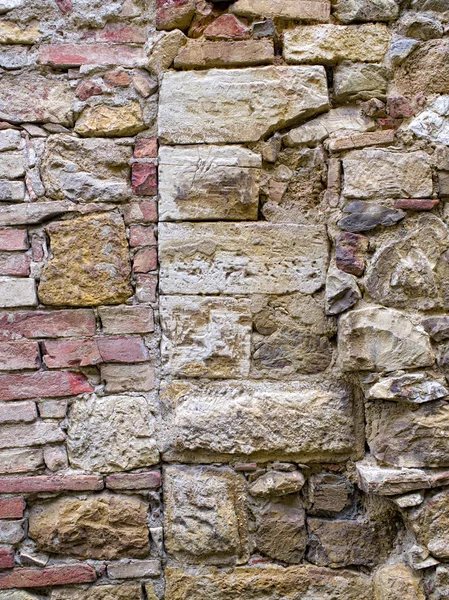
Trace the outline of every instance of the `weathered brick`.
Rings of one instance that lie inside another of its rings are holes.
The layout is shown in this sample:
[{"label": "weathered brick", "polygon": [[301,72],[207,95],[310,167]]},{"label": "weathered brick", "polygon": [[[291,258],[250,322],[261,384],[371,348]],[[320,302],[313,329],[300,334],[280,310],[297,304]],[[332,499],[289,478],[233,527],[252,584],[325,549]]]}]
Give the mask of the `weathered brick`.
[{"label": "weathered brick", "polygon": [[98,345],[103,362],[142,362],[148,359],[149,356],[148,351],[141,338],[137,336],[129,337],[110,337],[98,338]]},{"label": "weathered brick", "polygon": [[0,499],[0,519],[19,519],[23,517],[25,506],[25,500],[21,497],[14,497],[12,498],[6,498]]},{"label": "weathered brick", "polygon": [[131,177],[133,194],[141,196],[155,196],[157,193],[157,167],[152,163],[133,163]]},{"label": "weathered brick", "polygon": [[0,231],[0,251],[14,251],[27,250],[29,246],[28,241],[27,232],[26,230],[10,229],[4,229]]},{"label": "weathered brick", "polygon": [[157,269],[157,252],[155,248],[143,248],[136,253],[133,258],[133,269],[135,273],[147,273],[153,271]]},{"label": "weathered brick", "polygon": [[157,221],[157,205],[155,201],[143,201],[142,203],[134,202],[127,204],[124,208],[124,219],[126,224],[135,223],[152,223]]},{"label": "weathered brick", "polygon": [[43,453],[42,449],[19,449],[9,449],[0,451],[0,473],[6,475],[34,472],[43,467]]},{"label": "weathered brick", "polygon": [[36,285],[34,279],[10,278],[0,278],[0,308],[6,308],[24,306],[33,306],[37,305]]},{"label": "weathered brick", "polygon": [[0,546],[0,569],[10,569],[14,567],[14,548],[10,546]]},{"label": "weathered brick", "polygon": [[91,336],[95,335],[95,316],[92,310],[84,309],[72,310],[41,311],[21,311],[6,313],[0,313],[0,337],[8,339],[16,339],[21,337],[32,338]]},{"label": "weathered brick", "polygon": [[116,87],[125,87],[129,86],[131,82],[131,78],[127,72],[120,68],[118,68],[113,70],[106,73],[103,77],[104,82],[109,86]]},{"label": "weathered brick", "polygon": [[135,225],[130,227],[130,247],[147,246],[155,246],[157,243],[153,228],[139,225]]},{"label": "weathered brick", "polygon": [[7,521],[0,521],[0,544],[17,544],[21,542],[25,537],[25,532],[26,520],[9,520]]},{"label": "weathered brick", "polygon": [[128,560],[108,564],[107,569],[108,576],[113,579],[123,579],[153,576],[159,576],[161,568],[160,561],[156,560]]},{"label": "weathered brick", "polygon": [[92,392],[93,388],[82,374],[60,371],[62,372],[43,372],[0,375],[0,400],[9,400],[24,399],[36,397],[59,397],[72,396],[87,392]]},{"label": "weathered brick", "polygon": [[38,493],[68,491],[95,491],[103,489],[104,486],[102,477],[91,475],[37,475],[39,476],[17,477],[0,477],[0,493],[5,494],[16,493]]},{"label": "weathered brick", "polygon": [[149,471],[151,472],[137,473],[123,473],[110,475],[106,477],[106,487],[115,490],[129,490],[152,489],[158,489],[161,484],[161,475],[159,471]]},{"label": "weathered brick", "polygon": [[134,306],[123,306],[102,307],[98,309],[98,313],[101,320],[102,329],[105,334],[121,334],[148,333],[154,331],[154,320],[153,311],[150,307]]},{"label": "weathered brick", "polygon": [[26,276],[30,275],[30,257],[23,253],[2,253],[0,256],[0,276],[11,276],[15,277]]},{"label": "weathered brick", "polygon": [[395,200],[394,205],[395,208],[408,210],[421,211],[428,211],[432,209],[439,204],[440,200],[437,198],[433,198],[429,199],[399,199]]},{"label": "weathered brick", "polygon": [[40,365],[39,348],[37,342],[19,341],[14,341],[10,342],[0,342],[0,370],[38,369]]},{"label": "weathered brick", "polygon": [[63,400],[56,399],[58,400],[46,400],[38,402],[38,407],[41,418],[53,418],[62,419],[65,417],[67,409],[67,400],[63,399]]},{"label": "weathered brick", "polygon": [[138,301],[142,303],[152,302],[156,302],[156,292],[158,284],[158,279],[156,275],[141,274],[137,274],[135,278],[136,284],[136,296]]},{"label": "weathered brick", "polygon": [[36,420],[37,416],[37,412],[35,403],[31,401],[19,401],[15,402],[0,402],[0,424],[27,422],[32,422]]},{"label": "weathered brick", "polygon": [[158,145],[157,138],[141,138],[136,141],[133,154],[134,158],[156,158],[158,155]]},{"label": "weathered brick", "polygon": [[43,587],[58,585],[64,585],[82,583],[89,583],[96,580],[95,570],[87,564],[79,563],[74,564],[54,565],[42,569],[36,568],[17,568],[0,576],[0,589],[26,588]]},{"label": "weathered brick", "polygon": [[126,67],[134,67],[141,66],[145,60],[145,54],[143,48],[123,45],[111,45],[106,43],[90,44],[69,44],[41,45],[39,49],[38,60],[40,64],[61,68],[78,67],[85,64],[112,65],[120,65]]},{"label": "weathered brick", "polygon": [[48,443],[63,442],[65,439],[65,434],[56,422],[50,422],[37,421],[33,423],[27,423],[9,424],[1,426],[0,448],[12,448],[32,446],[42,446]]},{"label": "weathered brick", "polygon": [[121,365],[117,364],[103,365],[101,368],[101,377],[105,382],[105,392],[111,392],[148,391],[155,389],[156,385],[156,376],[154,367],[147,363],[141,363],[132,365]]}]

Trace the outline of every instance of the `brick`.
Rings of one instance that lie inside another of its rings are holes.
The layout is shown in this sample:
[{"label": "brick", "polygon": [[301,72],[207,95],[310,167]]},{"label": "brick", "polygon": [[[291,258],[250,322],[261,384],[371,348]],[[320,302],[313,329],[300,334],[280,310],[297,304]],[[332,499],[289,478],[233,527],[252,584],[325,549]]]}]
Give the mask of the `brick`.
[{"label": "brick", "polygon": [[85,377],[81,374],[61,371],[62,372],[43,372],[0,375],[0,400],[14,400],[31,398],[36,397],[60,397],[71,396],[94,391],[94,388],[90,385]]},{"label": "brick", "polygon": [[149,471],[151,472],[137,473],[122,473],[110,475],[106,477],[106,487],[113,490],[125,490],[158,489],[161,484],[161,475],[159,471]]},{"label": "brick", "polygon": [[104,362],[127,362],[131,363],[136,362],[142,362],[149,359],[148,351],[141,338],[137,336],[133,337],[129,336],[127,337],[110,337],[98,338],[98,344],[102,358]]},{"label": "brick", "polygon": [[150,307],[134,306],[123,306],[101,307],[97,310],[102,324],[102,329],[105,334],[122,334],[145,333],[149,333],[154,331],[154,318],[153,311]]},{"label": "brick", "polygon": [[102,477],[91,475],[43,475],[41,476],[15,477],[0,477],[0,493],[4,494],[15,493],[40,493],[69,491],[96,491],[104,488]]},{"label": "brick", "polygon": [[336,262],[337,268],[343,271],[357,276],[361,276],[365,269],[365,254],[368,248],[369,242],[368,238],[358,234],[346,232],[339,235],[336,241]]},{"label": "brick", "polygon": [[428,211],[432,209],[439,204],[440,201],[437,197],[432,199],[399,199],[395,200],[394,205],[395,208],[418,211]]},{"label": "brick", "polygon": [[92,81],[83,81],[76,89],[76,95],[81,101],[85,101],[91,97],[97,95],[102,95],[103,91],[101,86]]},{"label": "brick", "polygon": [[10,569],[14,567],[14,548],[10,546],[0,546],[0,569]]},{"label": "brick", "polygon": [[134,67],[141,66],[145,61],[146,56],[143,48],[122,45],[116,46],[105,43],[91,44],[69,44],[40,45],[38,56],[38,62],[44,65],[61,68],[78,67],[85,64],[110,65],[120,65],[124,67]]},{"label": "brick", "polygon": [[248,39],[250,36],[249,28],[233,15],[229,14],[224,14],[217,18],[214,22],[207,26],[204,32],[205,37],[209,39]]},{"label": "brick", "polygon": [[157,222],[158,218],[157,211],[157,205],[155,201],[145,201],[141,202],[131,202],[124,207],[124,219],[126,224],[135,223],[150,223]]},{"label": "brick", "polygon": [[85,35],[86,38],[100,42],[105,42],[125,44],[129,43],[136,44],[145,44],[147,41],[147,35],[144,28],[124,23],[107,23],[103,29],[93,29],[88,31]]},{"label": "brick", "polygon": [[53,565],[42,569],[36,568],[17,568],[0,576],[0,589],[27,588],[42,587],[83,583],[89,583],[96,580],[95,570],[87,564],[79,563],[75,564]]},{"label": "brick", "polygon": [[156,165],[149,163],[133,163],[131,176],[132,190],[135,195],[146,196],[153,196],[157,195],[157,170]]},{"label": "brick", "polygon": [[6,278],[0,278],[0,308],[5,308],[25,306],[33,306],[37,305],[37,301],[36,288],[34,279]]},{"label": "brick", "polygon": [[29,246],[28,241],[27,230],[4,229],[0,231],[0,251],[14,251],[27,250]]},{"label": "brick", "polygon": [[153,228],[139,225],[130,227],[130,247],[149,246],[155,246],[157,243]]},{"label": "brick", "polygon": [[365,147],[391,143],[395,140],[395,130],[386,130],[384,131],[380,131],[357,134],[330,140],[327,144],[329,150],[335,152]]},{"label": "brick", "polygon": [[157,250],[154,248],[143,248],[136,253],[133,258],[133,269],[135,273],[147,273],[153,271],[157,269]]},{"label": "brick", "polygon": [[152,302],[156,302],[156,292],[158,284],[158,280],[156,275],[137,274],[135,278],[136,284],[136,296],[138,301],[142,303]]},{"label": "brick", "polygon": [[91,336],[95,335],[95,316],[93,310],[83,309],[77,310],[35,311],[21,311],[6,313],[0,313],[0,337],[8,339],[16,339],[22,337],[35,339],[40,338]]},{"label": "brick", "polygon": [[65,439],[65,434],[56,422],[50,422],[37,421],[32,423],[27,423],[9,424],[1,426],[0,448],[14,448],[32,446],[42,446],[48,443],[63,442]]},{"label": "brick", "polygon": [[115,563],[108,563],[107,570],[108,577],[115,579],[125,579],[132,578],[158,576],[161,570],[160,561],[156,560],[125,560]]},{"label": "brick", "polygon": [[6,498],[0,499],[0,519],[19,519],[23,517],[25,506],[25,500],[21,497],[14,497],[12,498]]},{"label": "brick", "polygon": [[30,273],[30,257],[23,253],[2,253],[0,256],[0,276],[11,276],[18,277],[22,276],[27,277]]},{"label": "brick", "polygon": [[157,138],[141,138],[136,141],[133,154],[134,158],[157,158],[158,154],[158,145]]},{"label": "brick", "polygon": [[154,367],[145,362],[140,364],[130,365],[109,364],[101,366],[101,377],[105,384],[105,392],[111,392],[148,391],[155,389],[156,385],[156,376]]},{"label": "brick", "polygon": [[0,544],[17,544],[21,542],[25,537],[25,532],[26,520],[20,520],[0,521]]},{"label": "brick", "polygon": [[38,369],[40,365],[39,348],[37,342],[19,341],[13,341],[9,342],[0,342],[0,370]]},{"label": "brick", "polygon": [[43,453],[42,449],[9,449],[0,451],[0,473],[6,475],[34,472],[43,467]]},{"label": "brick", "polygon": [[0,424],[27,422],[34,422],[37,417],[37,413],[36,404],[32,401],[18,401],[16,402],[0,402]]}]

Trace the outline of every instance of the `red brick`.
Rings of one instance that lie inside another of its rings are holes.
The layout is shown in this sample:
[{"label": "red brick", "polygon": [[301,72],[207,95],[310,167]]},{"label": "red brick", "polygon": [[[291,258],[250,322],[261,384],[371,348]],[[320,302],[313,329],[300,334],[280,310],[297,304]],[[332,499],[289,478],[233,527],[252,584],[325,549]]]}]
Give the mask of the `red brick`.
[{"label": "red brick", "polygon": [[136,296],[138,301],[142,303],[152,302],[156,302],[156,293],[158,282],[157,276],[153,275],[143,274],[137,274],[135,278],[136,286]]},{"label": "red brick", "polygon": [[151,489],[159,489],[161,482],[161,476],[159,471],[151,471],[150,472],[140,473],[123,473],[110,475],[106,477],[106,487],[115,490],[128,490]]},{"label": "red brick", "polygon": [[62,14],[66,14],[72,10],[72,0],[56,0],[56,5],[57,3],[58,7]]},{"label": "red brick", "polygon": [[133,260],[133,266],[134,272],[139,273],[147,273],[153,271],[157,269],[157,252],[155,248],[145,248],[140,250],[134,255]]},{"label": "red brick", "polygon": [[233,14],[224,14],[219,17],[205,29],[204,34],[208,39],[247,39],[250,37],[249,28],[235,17]]},{"label": "red brick", "polygon": [[64,585],[80,583],[89,583],[96,580],[96,574],[94,569],[86,564],[78,563],[76,564],[53,565],[42,569],[36,568],[17,568],[0,576],[0,589],[26,588],[43,587],[59,585]]},{"label": "red brick", "polygon": [[102,95],[103,92],[101,86],[92,81],[83,81],[77,88],[75,93],[78,98],[82,101],[84,101],[91,97],[95,95]]},{"label": "red brick", "polygon": [[37,342],[21,341],[11,341],[7,342],[0,342],[0,370],[38,369],[40,365],[39,348]]},{"label": "red brick", "polygon": [[14,548],[10,546],[0,546],[0,569],[10,569],[14,567]]},{"label": "red brick", "polygon": [[79,44],[69,43],[67,44],[41,45],[39,49],[38,59],[39,63],[50,66],[64,68],[77,67],[87,64],[110,65],[116,64],[126,67],[132,67],[139,66],[146,58],[143,48],[123,45],[111,45],[107,43],[89,44]]},{"label": "red brick", "polygon": [[90,30],[85,34],[85,38],[93,41],[126,44],[128,43],[133,44],[145,44],[147,41],[147,35],[144,29],[138,26],[121,23],[109,23],[102,29],[96,29]]},{"label": "red brick", "polygon": [[23,517],[25,506],[25,500],[21,497],[15,497],[11,498],[0,499],[0,519],[19,519]]},{"label": "red brick", "polygon": [[157,158],[158,154],[158,145],[157,138],[141,138],[136,141],[134,148],[134,158]]},{"label": "red brick", "polygon": [[86,336],[93,336],[95,333],[95,315],[93,311],[88,309],[70,309],[68,310],[44,311],[28,311],[6,312],[0,313],[0,337],[4,339],[18,339],[22,337],[31,339],[42,338]]},{"label": "red brick", "polygon": [[0,493],[4,494],[15,493],[41,493],[67,491],[94,491],[103,489],[104,485],[101,477],[93,475],[40,475],[36,476],[0,477]]},{"label": "red brick", "polygon": [[138,336],[130,336],[126,337],[110,337],[98,338],[98,345],[103,362],[120,363],[128,363],[143,362],[149,359],[149,355],[148,350],[144,344],[142,338]]},{"label": "red brick", "polygon": [[28,373],[0,375],[0,400],[9,400],[24,399],[36,397],[60,397],[71,396],[94,391],[94,389],[82,374],[60,371],[62,372],[53,372],[41,371],[34,373]]},{"label": "red brick", "polygon": [[143,201],[142,203],[134,202],[127,204],[124,208],[124,219],[126,224],[135,223],[150,223],[157,222],[158,218],[157,209],[157,205],[155,201]]},{"label": "red brick", "polygon": [[37,418],[37,411],[35,402],[30,400],[26,401],[6,402],[0,402],[0,424],[10,423],[31,422],[35,421]]},{"label": "red brick", "polygon": [[157,246],[157,241],[152,227],[148,227],[138,225],[130,227],[130,247],[149,246]]},{"label": "red brick", "polygon": [[134,194],[144,196],[153,196],[157,195],[157,170],[155,165],[151,163],[133,163],[132,168],[132,190]]},{"label": "red brick", "polygon": [[0,230],[0,251],[14,251],[27,250],[29,246],[28,247],[28,242],[27,231],[25,230],[10,229],[8,230],[2,229],[4,230]]},{"label": "red brick", "polygon": [[105,82],[110,86],[116,87],[126,87],[130,85],[131,79],[127,72],[120,69],[116,69],[106,73],[103,78]]},{"label": "red brick", "polygon": [[337,268],[343,271],[357,276],[361,276],[365,269],[365,254],[368,248],[369,242],[368,238],[362,235],[346,232],[339,235],[336,241],[336,262]]},{"label": "red brick", "polygon": [[121,305],[123,306],[99,307],[99,315],[102,325],[103,332],[107,334],[123,334],[148,333],[154,331],[154,318],[153,311],[150,307],[136,306],[129,306]]},{"label": "red brick", "polygon": [[30,260],[29,256],[23,253],[6,253],[0,256],[0,276],[28,276],[30,272]]},{"label": "red brick", "polygon": [[395,208],[418,211],[427,211],[432,210],[435,206],[439,204],[440,200],[437,198],[432,199],[401,199],[395,200],[394,205]]}]

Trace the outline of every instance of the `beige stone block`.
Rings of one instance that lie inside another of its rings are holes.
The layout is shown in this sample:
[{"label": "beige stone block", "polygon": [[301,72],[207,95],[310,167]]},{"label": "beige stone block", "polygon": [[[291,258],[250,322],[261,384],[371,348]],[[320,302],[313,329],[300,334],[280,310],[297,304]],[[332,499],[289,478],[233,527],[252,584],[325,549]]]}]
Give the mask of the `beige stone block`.
[{"label": "beige stone block", "polygon": [[238,0],[231,6],[230,11],[235,14],[246,17],[282,18],[295,20],[318,21],[328,21],[330,17],[330,0]]},{"label": "beige stone block", "polygon": [[175,68],[182,69],[195,69],[219,67],[240,67],[256,65],[266,65],[274,62],[274,44],[272,40],[260,39],[262,40],[234,41],[219,41],[189,40],[187,44],[181,48],[174,61]]},{"label": "beige stone block", "polygon": [[86,107],[81,113],[75,124],[75,132],[84,137],[113,137],[133,135],[145,129],[142,111],[140,104],[134,100],[123,106],[112,106],[104,104],[100,104]]}]

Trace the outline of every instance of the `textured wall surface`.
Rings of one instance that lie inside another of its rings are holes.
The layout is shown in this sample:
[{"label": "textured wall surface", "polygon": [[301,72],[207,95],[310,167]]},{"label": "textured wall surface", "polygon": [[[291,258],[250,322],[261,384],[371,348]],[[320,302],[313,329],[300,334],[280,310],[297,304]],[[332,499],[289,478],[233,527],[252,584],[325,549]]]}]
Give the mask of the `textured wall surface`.
[{"label": "textured wall surface", "polygon": [[449,182],[449,2],[441,0],[0,0],[0,600],[449,600]]}]

